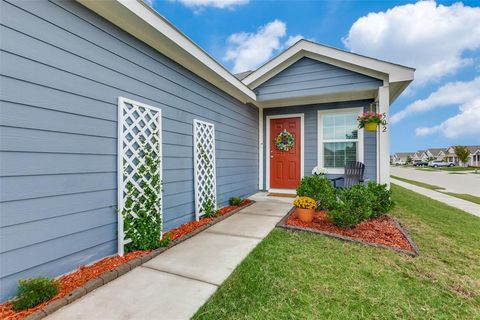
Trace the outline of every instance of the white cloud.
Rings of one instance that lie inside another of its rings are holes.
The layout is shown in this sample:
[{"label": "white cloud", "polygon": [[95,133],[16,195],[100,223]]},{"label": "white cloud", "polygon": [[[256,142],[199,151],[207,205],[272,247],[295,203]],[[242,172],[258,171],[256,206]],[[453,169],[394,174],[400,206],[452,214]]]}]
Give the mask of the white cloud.
[{"label": "white cloud", "polygon": [[207,7],[212,7],[222,9],[231,9],[237,6],[245,5],[245,4],[249,3],[249,0],[171,0],[173,1],[177,1],[190,8],[199,9]]},{"label": "white cloud", "polygon": [[480,8],[476,8],[465,6],[461,3],[455,3],[450,6],[438,5],[433,1],[420,1],[416,3],[397,6],[384,12],[370,13],[366,16],[360,18],[352,25],[346,38],[342,39],[346,47],[351,51],[411,66],[416,68],[415,82],[420,85],[432,81],[436,81],[446,75],[455,73],[459,68],[470,64],[474,61],[464,56],[465,52],[469,50],[475,50],[480,48]]},{"label": "white cloud", "polygon": [[256,33],[247,33],[243,32],[230,35],[227,40],[228,46],[224,59],[227,61],[233,61],[234,65],[232,71],[235,73],[253,69],[270,58],[273,54],[274,51],[280,49],[282,45],[280,39],[286,35],[286,24],[279,20],[275,20],[259,28]]},{"label": "white cloud", "polygon": [[258,28],[256,32],[250,33],[245,32],[235,33],[229,36],[227,40],[227,50],[222,60],[233,62],[232,72],[236,73],[249,70],[253,70],[263,63],[270,59],[276,53],[292,45],[304,37],[299,34],[289,37],[284,41],[287,31],[286,23],[277,19]]},{"label": "white cloud", "polygon": [[480,98],[466,103],[460,106],[460,113],[450,118],[438,125],[431,127],[416,128],[416,136],[423,136],[433,134],[439,132],[448,138],[455,138],[469,136],[476,137],[480,137]]},{"label": "white cloud", "polygon": [[460,81],[447,83],[439,88],[425,99],[419,99],[409,105],[402,110],[392,115],[390,119],[392,123],[398,122],[408,116],[417,113],[429,111],[436,108],[455,105],[461,105],[480,97],[480,76],[470,81]]}]

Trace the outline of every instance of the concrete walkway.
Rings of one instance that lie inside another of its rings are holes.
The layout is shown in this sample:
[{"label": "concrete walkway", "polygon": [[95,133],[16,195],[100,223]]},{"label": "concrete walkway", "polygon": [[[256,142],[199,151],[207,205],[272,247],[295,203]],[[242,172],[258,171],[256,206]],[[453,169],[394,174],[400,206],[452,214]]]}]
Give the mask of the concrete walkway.
[{"label": "concrete walkway", "polygon": [[395,184],[428,197],[464,211],[473,215],[480,217],[480,205],[476,204],[472,202],[461,199],[436,191],[417,186],[392,178],[391,177],[391,182]]},{"label": "concrete walkway", "polygon": [[269,197],[262,193],[250,197],[258,202],[183,242],[128,273],[88,294],[47,317],[48,320],[65,319],[100,319],[104,320],[117,319],[163,319],[174,320],[191,318],[233,271],[236,267],[275,226],[278,221],[287,213],[292,206],[293,199]]}]

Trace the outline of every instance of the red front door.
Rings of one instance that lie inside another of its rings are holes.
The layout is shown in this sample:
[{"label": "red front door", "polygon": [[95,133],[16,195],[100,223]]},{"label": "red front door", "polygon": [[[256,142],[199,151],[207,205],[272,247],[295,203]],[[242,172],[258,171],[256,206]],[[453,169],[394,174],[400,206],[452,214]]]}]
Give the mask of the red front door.
[{"label": "red front door", "polygon": [[[270,188],[289,189],[296,189],[300,181],[301,176],[300,167],[301,138],[300,119],[299,117],[292,118],[270,119]],[[274,139],[285,130],[292,134],[294,138],[293,148],[288,151],[279,150]]]}]

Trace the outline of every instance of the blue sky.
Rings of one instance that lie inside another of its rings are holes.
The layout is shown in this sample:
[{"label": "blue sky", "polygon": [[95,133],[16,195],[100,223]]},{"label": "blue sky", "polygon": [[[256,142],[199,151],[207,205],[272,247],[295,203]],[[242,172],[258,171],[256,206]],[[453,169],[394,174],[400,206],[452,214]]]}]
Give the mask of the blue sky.
[{"label": "blue sky", "polygon": [[311,39],[320,43],[417,68],[416,79],[405,93],[395,101],[391,108],[391,152],[412,151],[429,147],[440,147],[458,144],[480,144],[480,1],[427,1],[423,2],[407,1],[278,1],[233,0],[150,0],[153,7],[195,42],[230,70],[235,72],[255,68],[277,54],[299,38]]}]

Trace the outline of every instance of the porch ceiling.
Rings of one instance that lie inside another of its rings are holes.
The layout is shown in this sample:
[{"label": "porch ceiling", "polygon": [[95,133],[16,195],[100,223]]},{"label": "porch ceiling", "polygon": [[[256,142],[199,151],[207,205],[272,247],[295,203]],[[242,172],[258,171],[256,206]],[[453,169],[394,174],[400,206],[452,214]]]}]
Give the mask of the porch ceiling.
[{"label": "porch ceiling", "polygon": [[334,102],[351,101],[360,100],[375,99],[378,94],[378,90],[368,89],[369,90],[354,91],[350,91],[317,95],[297,97],[292,97],[281,99],[275,99],[257,100],[257,105],[263,108],[286,107],[290,106],[305,105],[313,104]]}]

